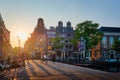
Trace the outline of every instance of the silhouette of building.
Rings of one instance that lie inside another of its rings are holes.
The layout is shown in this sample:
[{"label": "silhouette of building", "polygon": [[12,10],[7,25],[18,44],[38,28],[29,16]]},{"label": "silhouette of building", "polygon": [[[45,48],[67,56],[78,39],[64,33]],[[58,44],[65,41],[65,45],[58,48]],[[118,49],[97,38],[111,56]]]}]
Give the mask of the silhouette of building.
[{"label": "silhouette of building", "polygon": [[32,32],[30,39],[29,37],[27,41],[26,41],[24,46],[26,51],[33,55],[39,56],[37,57],[39,58],[44,54],[45,54],[47,50],[47,45],[46,44],[47,40],[47,36],[46,29],[44,25],[44,22],[42,18],[39,18],[38,21],[37,25],[34,30],[33,33]]},{"label": "silhouette of building", "polygon": [[72,51],[73,51],[73,47],[70,41],[73,37],[74,31],[72,25],[71,27],[71,22],[68,21],[66,25],[67,26],[63,26],[63,22],[61,20],[60,22],[59,20],[58,25],[56,28],[56,36],[59,37],[64,38],[63,42],[62,40],[61,42],[65,45],[59,50],[61,51],[57,54],[60,54],[61,58],[59,59],[63,59],[61,60],[66,59],[67,59],[73,56]]},{"label": "silhouette of building", "polygon": [[10,54],[11,49],[10,40],[10,31],[6,28],[3,20],[1,14],[0,15],[0,62],[3,61],[7,60],[7,59]]},{"label": "silhouette of building", "polygon": [[51,29],[46,29],[44,25],[43,20],[44,19],[40,18],[38,19],[38,23],[33,32],[31,35],[30,39],[29,37],[28,39],[25,43],[24,47],[26,51],[32,54],[40,52],[45,53],[52,51],[52,44],[51,39],[54,38],[58,37],[63,38],[65,39],[62,41],[61,42],[65,45],[56,53],[60,55],[59,59],[69,59],[67,58],[74,56],[72,55],[73,47],[70,41],[73,37],[74,33],[73,27],[71,26],[71,22],[68,21],[66,25],[66,26],[63,27],[63,25],[62,21],[60,21],[58,22],[58,26],[56,28],[52,27],[49,28]]}]

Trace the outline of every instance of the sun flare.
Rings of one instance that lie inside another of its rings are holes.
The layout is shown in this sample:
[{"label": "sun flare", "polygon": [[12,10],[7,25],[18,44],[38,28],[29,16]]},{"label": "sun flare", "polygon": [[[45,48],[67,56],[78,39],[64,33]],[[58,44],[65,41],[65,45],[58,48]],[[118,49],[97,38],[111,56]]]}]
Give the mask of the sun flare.
[{"label": "sun flare", "polygon": [[27,35],[25,33],[21,32],[17,34],[18,38],[24,41],[27,37]]},{"label": "sun flare", "polygon": [[18,34],[17,32],[17,38],[20,39],[21,43],[21,45],[23,45],[27,38],[27,34],[23,32],[19,32]]}]

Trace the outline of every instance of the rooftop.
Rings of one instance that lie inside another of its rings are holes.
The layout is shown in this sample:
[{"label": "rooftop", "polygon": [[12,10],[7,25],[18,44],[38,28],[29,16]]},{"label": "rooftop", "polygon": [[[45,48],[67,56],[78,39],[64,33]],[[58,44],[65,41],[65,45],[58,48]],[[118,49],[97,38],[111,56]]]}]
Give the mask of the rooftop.
[{"label": "rooftop", "polygon": [[120,32],[120,27],[111,27],[101,26],[99,29],[100,31],[105,32]]}]

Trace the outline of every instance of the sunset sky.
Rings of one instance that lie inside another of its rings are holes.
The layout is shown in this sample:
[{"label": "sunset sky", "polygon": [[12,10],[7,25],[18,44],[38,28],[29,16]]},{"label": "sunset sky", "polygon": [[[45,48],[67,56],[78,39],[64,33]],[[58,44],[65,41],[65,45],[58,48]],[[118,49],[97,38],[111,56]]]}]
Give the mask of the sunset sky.
[{"label": "sunset sky", "polygon": [[21,47],[30,35],[28,34],[32,33],[37,23],[37,19],[41,17],[42,18],[44,19],[45,27],[48,28],[51,26],[57,26],[58,21],[62,20],[65,27],[67,21],[71,21],[73,27],[75,27],[77,23],[83,22],[83,21],[87,20],[91,20],[98,23],[102,26],[105,26],[120,27],[120,0],[0,0],[0,12],[7,28],[11,33],[11,43],[13,47],[16,46],[18,46],[17,37],[18,35],[21,40]]}]

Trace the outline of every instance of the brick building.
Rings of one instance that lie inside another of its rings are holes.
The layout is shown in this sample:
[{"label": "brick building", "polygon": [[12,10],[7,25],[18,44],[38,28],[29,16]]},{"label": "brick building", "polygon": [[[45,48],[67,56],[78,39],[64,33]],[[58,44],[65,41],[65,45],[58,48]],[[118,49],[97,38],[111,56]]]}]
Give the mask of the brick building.
[{"label": "brick building", "polygon": [[0,15],[0,62],[3,61],[5,61],[8,57],[8,55],[10,55],[11,48],[12,48],[10,44],[10,31],[6,28],[3,20],[1,14]]},{"label": "brick building", "polygon": [[41,58],[39,57],[46,53],[47,49],[47,43],[46,45],[47,40],[47,36],[46,29],[44,25],[44,22],[42,18],[39,18],[38,21],[37,25],[34,30],[33,33],[32,33],[30,38],[27,38],[29,39],[25,42],[24,47],[26,51],[26,52],[30,53],[30,54],[35,56],[39,58]]},{"label": "brick building", "polygon": [[96,46],[95,51],[95,53],[92,49],[91,53],[91,57],[90,55],[91,59],[93,59],[103,61],[107,61],[105,60],[109,61],[107,60],[112,61],[116,61],[117,55],[118,54],[119,61],[120,59],[120,52],[118,53],[115,51],[112,46],[113,46],[115,39],[115,38],[119,38],[117,39],[120,40],[120,27],[105,27],[103,26],[98,29],[104,33],[104,35],[102,37],[102,39],[98,45]]}]

